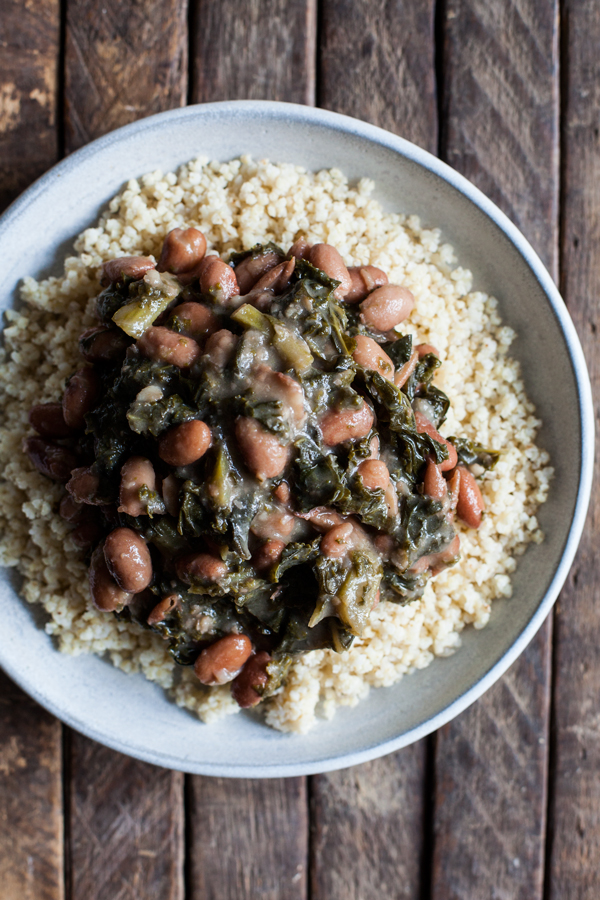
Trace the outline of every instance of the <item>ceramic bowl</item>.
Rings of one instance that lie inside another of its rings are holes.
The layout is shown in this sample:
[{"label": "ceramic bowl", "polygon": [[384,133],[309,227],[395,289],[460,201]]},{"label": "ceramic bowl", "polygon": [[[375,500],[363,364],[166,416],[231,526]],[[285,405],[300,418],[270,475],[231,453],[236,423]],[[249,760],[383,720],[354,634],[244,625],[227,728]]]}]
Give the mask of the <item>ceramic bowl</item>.
[{"label": "ceramic bowl", "polygon": [[375,196],[387,210],[419,214],[425,225],[438,226],[456,250],[461,264],[473,270],[475,287],[497,296],[503,318],[519,335],[511,351],[521,362],[528,393],[544,423],[538,442],[549,451],[556,472],[548,502],[540,509],[539,520],[547,538],[540,546],[530,546],[516,568],[513,599],[495,601],[489,625],[483,631],[465,630],[461,650],[390,688],[372,690],[368,698],[352,709],[345,708],[304,736],[280,734],[267,728],[256,715],[244,713],[207,726],[174,705],[161,689],[139,676],[127,676],[102,659],[91,656],[70,657],[60,654],[44,631],[38,613],[19,598],[13,571],[0,572],[1,631],[0,664],[27,693],[73,728],[117,750],[161,766],[210,775],[248,777],[290,776],[341,768],[380,756],[417,740],[456,716],[493,684],[524,649],[549,612],[570,568],[583,525],[591,483],[594,419],[589,381],[577,334],[553,282],[528,242],[492,202],[452,169],[409,142],[357,120],[313,108],[269,102],[239,101],[178,109],[139,121],[93,142],[54,167],[19,198],[0,221],[0,257],[3,261],[0,301],[2,310],[13,304],[22,277],[58,272],[76,234],[95,221],[104,205],[129,178],[157,169],[170,170],[200,154],[222,161],[245,154],[299,164],[312,170],[335,166],[352,178],[367,176],[376,182]]}]

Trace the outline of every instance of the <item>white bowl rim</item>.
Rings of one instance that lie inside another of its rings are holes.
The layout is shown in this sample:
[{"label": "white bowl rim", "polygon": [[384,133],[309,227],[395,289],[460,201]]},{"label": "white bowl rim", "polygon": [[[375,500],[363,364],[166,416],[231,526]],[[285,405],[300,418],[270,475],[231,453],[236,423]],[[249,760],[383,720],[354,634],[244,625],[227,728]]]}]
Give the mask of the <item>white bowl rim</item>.
[{"label": "white bowl rim", "polygon": [[183,765],[180,759],[169,754],[160,755],[110,739],[92,726],[64,712],[59,706],[41,695],[37,687],[15,667],[4,664],[0,645],[0,662],[7,675],[43,707],[75,730],[117,751],[153,764],[194,773],[221,777],[270,778],[315,774],[357,765],[390,753],[419,740],[441,727],[470,706],[498,680],[529,644],[551,610],[572,565],[584,527],[592,487],[594,454],[594,410],[590,380],[581,344],[562,297],[541,260],[528,241],[503,212],[465,177],[430,153],[407,140],[378,127],[348,116],[314,107],[275,101],[234,100],[192,105],[155,114],[117,129],[91,142],[59,162],[38,179],[11,204],[0,218],[0,238],[11,222],[45,190],[48,184],[77,167],[80,162],[115,143],[153,128],[158,121],[174,121],[207,114],[217,115],[253,112],[264,118],[285,118],[297,122],[307,122],[360,137],[395,152],[441,178],[466,197],[496,224],[525,260],[542,288],[564,336],[577,386],[581,432],[580,475],[573,517],[561,558],[552,580],[536,611],[513,644],[475,684],[437,714],[401,735],[362,750],[307,763],[248,765],[222,768],[216,764]]}]

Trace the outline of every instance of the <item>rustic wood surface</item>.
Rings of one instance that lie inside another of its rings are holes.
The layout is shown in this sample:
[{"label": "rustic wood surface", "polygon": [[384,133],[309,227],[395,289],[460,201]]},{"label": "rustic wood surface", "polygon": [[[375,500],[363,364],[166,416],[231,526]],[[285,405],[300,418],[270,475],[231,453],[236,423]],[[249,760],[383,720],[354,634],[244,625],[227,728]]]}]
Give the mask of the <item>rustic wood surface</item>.
[{"label": "rustic wood surface", "polygon": [[429,785],[426,777],[427,743],[422,741],[399,752],[363,765],[313,778],[311,814],[312,831],[311,854],[311,897],[326,900],[410,900],[422,896],[422,887],[429,882],[423,866],[428,863],[427,842],[426,800],[425,793]]},{"label": "rustic wood surface", "polygon": [[61,725],[0,673],[0,896],[5,900],[59,900],[64,899],[62,762]]},{"label": "rustic wood surface", "polygon": [[305,778],[265,780],[234,780],[215,778],[193,777],[189,787],[188,900],[238,900],[242,898],[260,898],[264,900],[304,900],[307,891],[308,847],[308,808]]},{"label": "rustic wood surface", "polygon": [[155,896],[165,900],[184,900],[184,835],[183,775],[142,763],[103,747],[71,731],[65,752],[66,810],[66,867],[68,895],[73,900],[133,900]]},{"label": "rustic wood surface", "polygon": [[[426,739],[389,757],[341,772],[335,772],[313,777],[311,818],[313,829],[311,851],[313,896],[319,900],[375,900],[383,895],[390,900],[408,900],[417,896],[427,879],[423,872],[427,842],[426,801],[428,758],[432,753],[431,742]],[[352,115],[395,132],[435,153],[437,149],[438,125],[433,31],[434,1],[396,5],[380,1],[366,4],[359,0],[346,0],[342,3],[329,1],[323,4],[319,53],[319,104],[337,112]],[[428,48],[428,52],[418,52],[418,48]]]},{"label": "rustic wood surface", "polygon": [[438,120],[436,89],[434,25],[435,0],[403,0],[393,3],[388,0],[324,0],[321,6],[321,28],[319,52],[319,83],[318,102],[322,107],[363,119],[407,138],[433,153],[437,152]]},{"label": "rustic wood surface", "polygon": [[[579,553],[556,608],[553,719],[553,744],[551,757],[547,900],[586,900],[600,896],[600,624],[597,601],[600,576],[598,565],[598,535],[600,527],[600,502],[596,464],[596,484]],[[564,85],[562,117],[563,191],[561,217],[561,287],[583,345],[593,385],[596,389],[596,422],[600,392],[600,356],[598,346],[598,300],[600,293],[600,61],[598,50],[600,39],[600,6],[592,0],[564,4],[562,61]]]},{"label": "rustic wood surface", "polygon": [[[62,726],[0,672],[0,898],[9,900],[65,900],[64,886],[62,747]],[[4,0],[0,10],[0,212],[32,181],[58,160],[59,154],[58,118],[60,103],[58,86],[60,14],[58,0],[22,3],[18,0]]]},{"label": "rustic wood surface", "polygon": [[[598,499],[595,493],[583,546],[557,608],[554,638],[550,621],[500,684],[436,736],[374,763],[309,779],[242,781],[187,777],[128,759],[67,730],[0,676],[0,900],[121,900],[152,896],[174,900],[276,900],[370,900],[383,897],[393,900],[596,900],[600,895],[600,732],[597,713],[600,688],[600,630],[595,613]],[[157,111],[193,102],[245,97],[319,104],[381,125],[441,155],[480,186],[521,227],[551,270],[560,282],[587,354],[593,381],[598,382],[596,309],[600,286],[600,62],[600,10],[592,0],[546,0],[257,0],[0,0],[0,204],[5,204],[61,155],[114,128]]]},{"label": "rustic wood surface", "polygon": [[57,122],[61,104],[58,87],[60,14],[59,0],[2,0],[0,7],[0,209],[2,209],[59,158],[59,136]]},{"label": "rustic wood surface", "polygon": [[191,69],[191,102],[197,103],[237,99],[254,99],[273,100],[313,105],[315,101],[315,64],[317,0],[247,0],[242,4],[235,0],[192,0]]},{"label": "rustic wood surface", "polygon": [[[441,54],[443,69],[441,155],[485,192],[523,229],[556,278],[558,255],[558,55],[557,4],[522,0],[490,5],[486,0],[447,0]],[[489,898],[492,885],[496,897],[531,900],[543,897],[551,666],[551,622],[550,618],[510,671],[472,708],[442,729],[437,739],[432,900],[450,897]]]},{"label": "rustic wood surface", "polygon": [[148,115],[185,104],[187,96],[188,50],[187,4],[178,0],[137,0],[125,3],[118,0],[68,0],[66,8],[65,67],[65,115],[64,130],[65,150],[69,152],[113,129]]}]

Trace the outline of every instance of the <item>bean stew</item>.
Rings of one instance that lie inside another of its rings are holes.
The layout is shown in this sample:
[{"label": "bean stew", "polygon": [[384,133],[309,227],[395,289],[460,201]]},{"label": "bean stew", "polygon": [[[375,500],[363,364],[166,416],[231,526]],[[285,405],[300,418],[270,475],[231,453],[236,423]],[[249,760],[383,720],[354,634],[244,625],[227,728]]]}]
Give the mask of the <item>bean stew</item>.
[{"label": "bean stew", "polygon": [[33,406],[29,421],[35,433],[25,439],[24,450],[40,473],[66,486],[59,513],[73,528],[73,539],[89,557],[90,596],[97,609],[137,623],[164,638],[176,663],[192,667],[203,685],[231,684],[232,696],[242,708],[254,706],[279,688],[295,655],[320,647],[343,652],[364,629],[379,600],[406,603],[421,597],[427,581],[459,558],[460,547],[455,518],[476,529],[486,513],[477,480],[500,455],[465,439],[440,435],[450,399],[433,382],[441,362],[434,346],[418,345],[397,330],[415,305],[407,287],[388,283],[386,273],[373,266],[347,268],[336,247],[299,240],[287,251],[273,244],[259,245],[226,261],[206,253],[206,237],[193,227],[173,229],[165,239],[158,264],[150,257],[119,258],[105,263],[96,304],[98,325],[80,336],[81,366],[66,383],[62,401]]}]

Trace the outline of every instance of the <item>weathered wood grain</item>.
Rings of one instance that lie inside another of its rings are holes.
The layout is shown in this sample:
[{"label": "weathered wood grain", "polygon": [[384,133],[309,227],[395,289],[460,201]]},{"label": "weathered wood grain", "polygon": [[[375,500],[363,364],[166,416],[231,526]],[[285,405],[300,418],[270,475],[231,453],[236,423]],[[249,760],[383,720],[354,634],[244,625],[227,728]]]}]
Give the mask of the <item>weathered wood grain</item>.
[{"label": "weathered wood grain", "polygon": [[306,794],[306,779],[298,778],[267,780],[235,780],[195,777],[190,780],[188,835],[188,900],[299,900],[306,898],[308,838],[308,806]]},{"label": "weathered wood grain", "polygon": [[549,627],[545,625],[543,631],[502,679],[470,709],[437,733],[432,900],[482,900],[495,896],[501,900],[541,900],[543,891],[547,774],[549,696],[548,674],[551,649]]},{"label": "weathered wood grain", "polygon": [[56,123],[60,15],[59,0],[3,0],[0,16],[0,209],[2,209],[58,158],[58,137]]},{"label": "weathered wood grain", "polygon": [[[598,541],[600,530],[600,501],[597,476],[588,518],[576,560],[557,606],[555,622],[555,668],[553,764],[551,775],[550,840],[548,850],[548,876],[547,897],[551,900],[586,900],[600,896],[600,644]],[[596,402],[596,421],[600,394],[600,354],[598,344],[600,280],[600,61],[600,6],[593,0],[565,3],[563,7],[563,114],[561,287],[584,348]]]},{"label": "weathered wood grain", "polygon": [[276,100],[314,105],[315,74],[316,0],[247,0],[242,5],[236,0],[189,0],[193,5],[191,88],[192,103],[240,99]]},{"label": "weathered wood grain", "polygon": [[[304,900],[306,895],[308,844],[308,807],[305,778],[263,781],[192,777],[188,781],[188,900],[280,900]],[[242,5],[231,0],[192,0],[191,71],[191,102],[207,102],[230,99],[260,99],[314,104],[316,15],[316,0],[248,0]]]},{"label": "weathered wood grain", "polygon": [[65,79],[65,148],[69,152],[111,130],[148,115],[185,104],[187,92],[187,0],[137,0],[127,3],[116,0],[67,0]]},{"label": "weathered wood grain", "polygon": [[506,0],[500,3],[489,3],[484,0],[447,0],[442,55],[442,153],[447,162],[469,178],[522,229],[553,274],[557,278],[557,232],[559,191],[558,102],[558,0]]},{"label": "weathered wood grain", "polygon": [[61,724],[44,711],[0,672],[0,895],[3,900],[60,900],[64,899],[62,789],[61,774],[62,762]]},{"label": "weathered wood grain", "polygon": [[[3,900],[64,900],[62,779],[62,731],[60,723],[41,708],[0,671],[0,895]],[[57,159],[59,146],[57,126],[57,96],[60,10],[58,0],[39,0],[35,3],[4,0],[0,14],[0,211]]]},{"label": "weathered wood grain", "polygon": [[[69,800],[67,829],[68,841],[67,866],[72,900],[125,900],[149,896],[178,900],[183,896],[183,776],[128,759],[73,733],[70,737],[69,767],[65,775]],[[187,90],[187,3],[183,0],[139,0],[128,4],[90,0],[67,0],[65,79],[65,143],[67,152],[112,129],[149,114],[184,104]]]},{"label": "weathered wood grain", "polygon": [[416,900],[420,895],[419,888],[422,864],[424,768],[425,764],[424,741],[382,759],[338,772],[314,777],[312,790],[311,895],[315,900],[396,900]]},{"label": "weathered wood grain", "polygon": [[[425,836],[427,741],[423,741],[389,757],[346,770],[312,778],[311,888],[313,900],[413,900],[421,895]],[[433,22],[434,3],[429,0],[423,3],[347,0],[325,0],[321,7],[321,30],[318,99],[321,106],[367,120],[397,133],[434,152],[437,147],[437,125]]]},{"label": "weathered wood grain", "polygon": [[67,758],[69,820],[67,834],[67,866],[69,886],[69,900],[136,900],[154,897],[164,900],[184,900],[183,775],[138,762],[101,746],[71,731]]},{"label": "weathered wood grain", "polygon": [[[436,760],[435,831],[432,898],[539,900],[543,894],[547,782],[547,749],[549,717],[551,623],[547,621],[528,649],[502,680],[476,704],[438,734]],[[442,152],[447,160],[491,196],[526,233],[554,275],[557,267],[558,145],[557,4],[520,0],[491,5],[482,0],[447,0],[442,60],[443,88]]]},{"label": "weathered wood grain", "polygon": [[318,101],[319,106],[360,118],[396,133],[433,152],[437,151],[437,110],[436,105],[434,23],[434,0],[368,0],[326,0],[321,4]]}]

